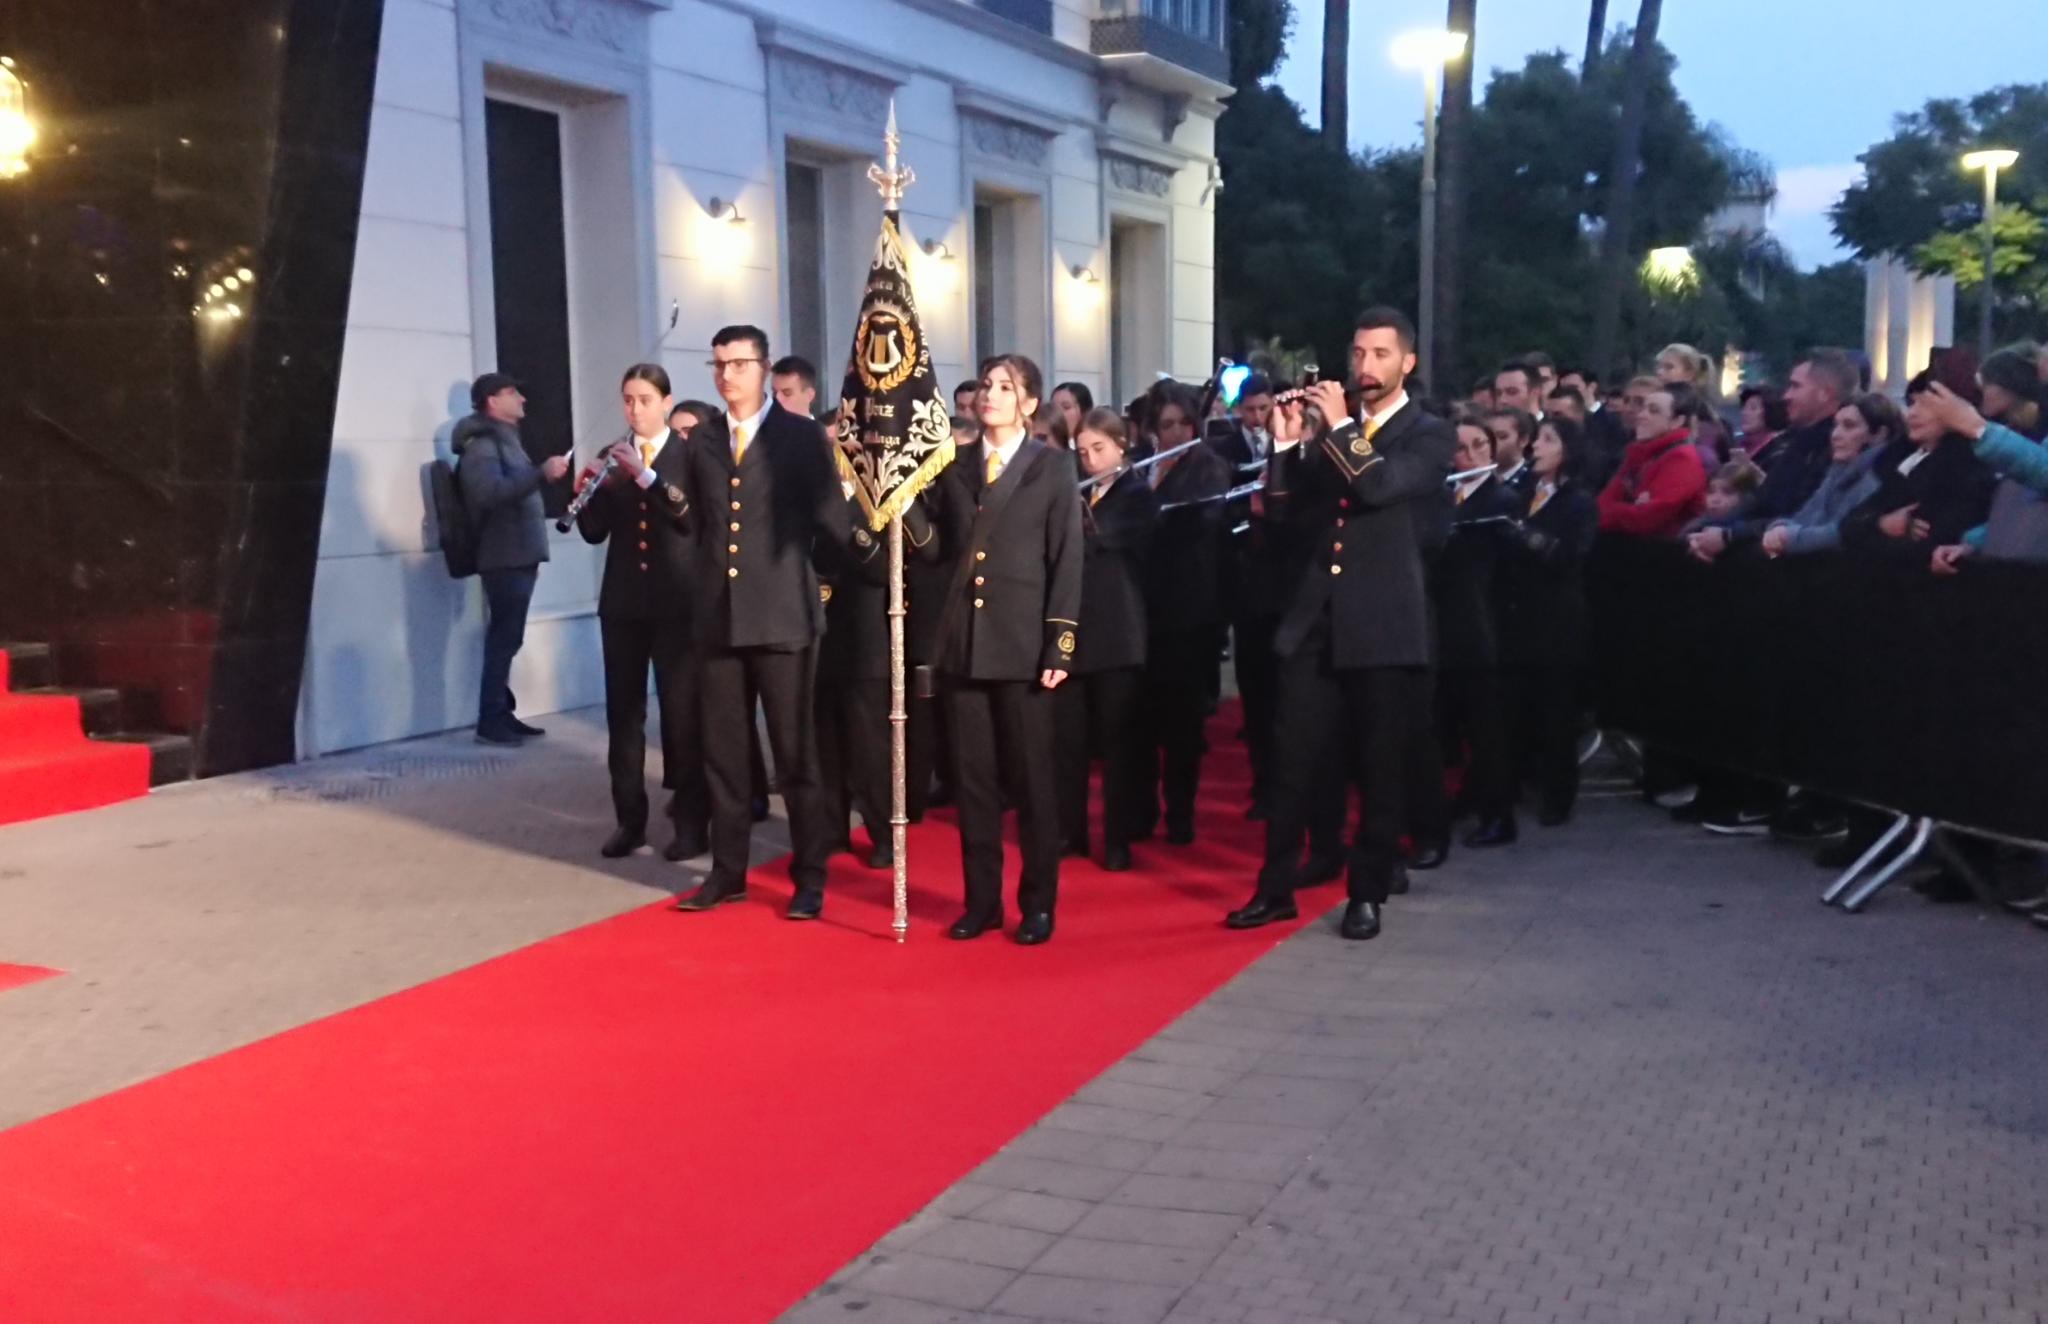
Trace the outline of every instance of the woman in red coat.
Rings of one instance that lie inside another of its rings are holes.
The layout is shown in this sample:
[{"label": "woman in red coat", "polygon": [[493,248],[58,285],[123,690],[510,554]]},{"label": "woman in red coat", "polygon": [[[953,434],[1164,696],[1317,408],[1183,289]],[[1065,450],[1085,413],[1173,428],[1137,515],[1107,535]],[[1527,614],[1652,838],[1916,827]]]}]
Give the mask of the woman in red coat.
[{"label": "woman in red coat", "polygon": [[1647,395],[1634,427],[1637,439],[1625,450],[1620,470],[1598,497],[1599,529],[1650,538],[1672,538],[1703,509],[1707,477],[1687,425],[1696,397],[1684,384],[1669,384]]}]

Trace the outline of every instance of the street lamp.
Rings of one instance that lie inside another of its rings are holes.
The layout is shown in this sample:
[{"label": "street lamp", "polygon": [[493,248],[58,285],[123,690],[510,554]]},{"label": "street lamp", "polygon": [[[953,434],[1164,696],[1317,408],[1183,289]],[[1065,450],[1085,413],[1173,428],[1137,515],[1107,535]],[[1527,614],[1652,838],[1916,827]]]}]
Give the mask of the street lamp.
[{"label": "street lamp", "polygon": [[1980,362],[1991,354],[1993,337],[1993,273],[1995,253],[1994,215],[1998,172],[2015,165],[2019,153],[2010,149],[1985,149],[1964,154],[1961,164],[1968,170],[1984,170],[1984,196],[1983,217],[1985,270],[1983,279],[1979,355]]},{"label": "street lamp", "polygon": [[29,169],[27,154],[37,138],[36,126],[28,111],[26,86],[15,71],[15,64],[11,57],[0,56],[0,179],[13,179]]},{"label": "street lamp", "polygon": [[1391,55],[1397,66],[1417,71],[1422,75],[1425,103],[1423,160],[1421,187],[1418,356],[1420,381],[1431,382],[1435,312],[1436,172],[1439,81],[1442,68],[1465,53],[1467,34],[1439,28],[1407,32],[1393,40]]}]

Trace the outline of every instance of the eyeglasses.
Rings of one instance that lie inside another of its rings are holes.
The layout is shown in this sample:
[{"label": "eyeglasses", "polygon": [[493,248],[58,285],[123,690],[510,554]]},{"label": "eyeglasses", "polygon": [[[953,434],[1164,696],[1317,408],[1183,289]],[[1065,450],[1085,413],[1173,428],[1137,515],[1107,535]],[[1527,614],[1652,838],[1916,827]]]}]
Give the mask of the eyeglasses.
[{"label": "eyeglasses", "polygon": [[706,360],[705,365],[715,374],[738,368],[744,365],[764,363],[764,359],[757,357],[745,357],[741,358],[717,359]]}]

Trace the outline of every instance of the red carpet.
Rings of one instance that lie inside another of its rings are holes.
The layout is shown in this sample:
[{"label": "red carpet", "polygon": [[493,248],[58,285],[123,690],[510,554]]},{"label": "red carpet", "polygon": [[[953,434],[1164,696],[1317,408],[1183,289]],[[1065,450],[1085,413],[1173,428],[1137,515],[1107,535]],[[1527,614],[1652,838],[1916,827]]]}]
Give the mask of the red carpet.
[{"label": "red carpet", "polygon": [[7,654],[0,649],[0,825],[95,807],[148,793],[151,755],[145,745],[93,742],[85,736],[76,698],[9,693]]},{"label": "red carpet", "polygon": [[1220,916],[1247,893],[1261,832],[1243,819],[1244,755],[1218,720],[1197,847],[1140,846],[1138,872],[1116,875],[1068,862],[1056,940],[1037,950],[994,938],[951,944],[941,930],[957,911],[957,838],[948,822],[912,829],[913,935],[903,947],[888,938],[887,878],[837,858],[824,923],[797,927],[778,918],[789,887],[780,867],[757,871],[755,900],[703,916],[640,909],[0,1135],[0,1321],[35,1321],[714,1321],[769,1320],[1091,1078],[1284,937],[1294,925],[1243,935],[1221,929]]},{"label": "red carpet", "polygon": [[60,971],[38,967],[0,963],[0,992],[24,986],[60,974]]}]

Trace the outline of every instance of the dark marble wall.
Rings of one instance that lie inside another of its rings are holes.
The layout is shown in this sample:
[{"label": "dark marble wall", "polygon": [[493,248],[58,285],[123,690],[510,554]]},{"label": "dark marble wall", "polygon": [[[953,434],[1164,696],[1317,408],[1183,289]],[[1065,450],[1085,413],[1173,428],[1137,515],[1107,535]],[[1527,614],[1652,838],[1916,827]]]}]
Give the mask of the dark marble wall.
[{"label": "dark marble wall", "polygon": [[28,174],[0,184],[0,639],[55,642],[65,683],[121,685],[140,699],[136,722],[193,734],[204,774],[290,761],[346,318],[383,0],[0,0],[0,46],[26,82],[41,136]]}]

